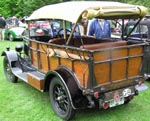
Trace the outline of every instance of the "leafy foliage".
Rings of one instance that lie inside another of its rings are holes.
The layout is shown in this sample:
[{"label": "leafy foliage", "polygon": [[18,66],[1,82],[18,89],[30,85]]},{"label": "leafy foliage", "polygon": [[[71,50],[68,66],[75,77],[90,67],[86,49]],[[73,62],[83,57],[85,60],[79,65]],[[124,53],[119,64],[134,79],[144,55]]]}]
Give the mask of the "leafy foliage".
[{"label": "leafy foliage", "polygon": [[4,1],[0,1],[0,10],[1,14],[5,17],[14,16],[27,16],[31,14],[32,12],[33,11],[43,6],[50,4],[61,2],[63,2],[63,0],[6,0]]},{"label": "leafy foliage", "polygon": [[[32,12],[33,11],[43,6],[50,4],[59,3],[59,2],[72,1],[70,0],[0,0],[0,14],[4,15],[4,17],[15,16],[29,16]],[[150,6],[150,4],[149,0],[141,0],[143,1],[139,0],[112,0],[115,1],[121,2],[134,4],[141,5],[148,7]],[[111,1],[109,0],[104,0],[107,1]]]}]

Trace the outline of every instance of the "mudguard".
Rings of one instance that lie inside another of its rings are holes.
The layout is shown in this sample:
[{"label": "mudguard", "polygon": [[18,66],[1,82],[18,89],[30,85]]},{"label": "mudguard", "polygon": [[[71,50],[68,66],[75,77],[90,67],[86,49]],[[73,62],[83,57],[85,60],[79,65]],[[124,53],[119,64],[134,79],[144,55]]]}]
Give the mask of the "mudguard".
[{"label": "mudguard", "polygon": [[14,50],[8,50],[10,51],[7,50],[5,51],[3,51],[1,55],[2,56],[6,56],[10,65],[11,69],[13,74],[17,76],[17,74],[22,72],[22,70],[21,69],[16,67],[15,63],[18,62],[18,56],[16,51]]},{"label": "mudguard", "polygon": [[57,77],[60,79],[61,79],[61,80],[66,87],[68,92],[72,107],[75,109],[83,108],[87,107],[88,103],[87,98],[83,95],[82,90],[78,83],[78,81],[74,74],[73,74],[71,70],[70,70],[65,67],[59,67],[58,70],[48,72],[45,77],[45,82],[46,80],[45,87],[48,85],[49,85],[50,82],[47,81],[52,79],[50,78]]},{"label": "mudguard", "polygon": [[14,50],[11,50],[7,51],[3,51],[1,56],[6,56],[7,57],[10,64],[12,63],[10,62],[18,61],[18,56],[16,51]]},{"label": "mudguard", "polygon": [[[49,75],[54,75],[50,77],[56,77],[60,79],[65,86],[69,95],[69,97],[71,104],[74,109],[76,109],[74,105],[73,104],[73,103],[70,92],[66,84],[64,79],[62,77],[57,71],[51,71],[47,73],[45,77],[45,79],[46,81],[49,77]],[[47,83],[46,82],[46,84],[47,84]],[[45,86],[46,86],[46,85],[45,84]]]}]

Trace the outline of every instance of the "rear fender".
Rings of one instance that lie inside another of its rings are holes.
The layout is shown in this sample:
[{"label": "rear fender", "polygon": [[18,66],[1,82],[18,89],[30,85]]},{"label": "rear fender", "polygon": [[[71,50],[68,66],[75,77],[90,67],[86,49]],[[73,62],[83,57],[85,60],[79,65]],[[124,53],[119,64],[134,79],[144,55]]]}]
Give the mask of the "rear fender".
[{"label": "rear fender", "polygon": [[77,79],[75,77],[72,72],[67,69],[63,67],[59,68],[58,70],[52,71],[48,73],[47,74],[45,80],[46,84],[45,82],[45,87],[47,87],[46,91],[47,89],[48,91],[48,87],[52,78],[55,77],[57,77],[63,82],[67,89],[69,96],[72,106],[73,108],[74,106],[74,109],[80,108],[84,108],[87,107],[88,103],[87,98],[82,94],[82,90],[78,85]]},{"label": "rear fender", "polygon": [[70,92],[67,85],[66,84],[65,80],[63,78],[59,73],[60,72],[55,71],[51,71],[47,73],[45,79],[44,78],[45,82],[45,88],[47,88],[46,90],[47,90],[49,85],[52,78],[55,77],[59,78],[62,82],[66,88],[69,95],[69,97],[71,104],[74,109],[76,109],[74,105],[73,104]]}]

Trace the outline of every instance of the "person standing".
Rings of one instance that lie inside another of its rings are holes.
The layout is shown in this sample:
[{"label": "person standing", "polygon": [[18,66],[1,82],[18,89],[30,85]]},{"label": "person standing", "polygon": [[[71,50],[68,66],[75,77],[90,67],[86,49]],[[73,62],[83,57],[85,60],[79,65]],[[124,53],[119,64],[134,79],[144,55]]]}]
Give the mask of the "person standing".
[{"label": "person standing", "polygon": [[4,31],[6,24],[6,22],[2,15],[0,13],[0,40],[4,41]]},{"label": "person standing", "polygon": [[79,26],[80,34],[83,35],[81,36],[86,35],[87,31],[88,20],[84,18],[83,18],[80,23]]},{"label": "person standing", "polygon": [[18,27],[19,26],[19,22],[17,17],[15,16],[13,16],[12,19],[12,27]]},{"label": "person standing", "polygon": [[96,39],[105,38],[110,38],[111,37],[111,33],[110,22],[108,20],[100,19],[94,19],[90,21],[88,27],[87,35],[90,36],[95,36]]}]

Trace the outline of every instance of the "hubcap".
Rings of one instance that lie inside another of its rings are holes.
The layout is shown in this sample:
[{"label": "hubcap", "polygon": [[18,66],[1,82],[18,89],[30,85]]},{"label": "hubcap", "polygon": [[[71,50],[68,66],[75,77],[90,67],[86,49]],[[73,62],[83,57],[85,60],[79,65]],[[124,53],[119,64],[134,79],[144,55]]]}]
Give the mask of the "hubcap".
[{"label": "hubcap", "polygon": [[69,103],[68,100],[68,99],[65,89],[60,85],[56,85],[54,91],[54,99],[56,103],[56,106],[59,111],[63,113],[67,112]]}]

